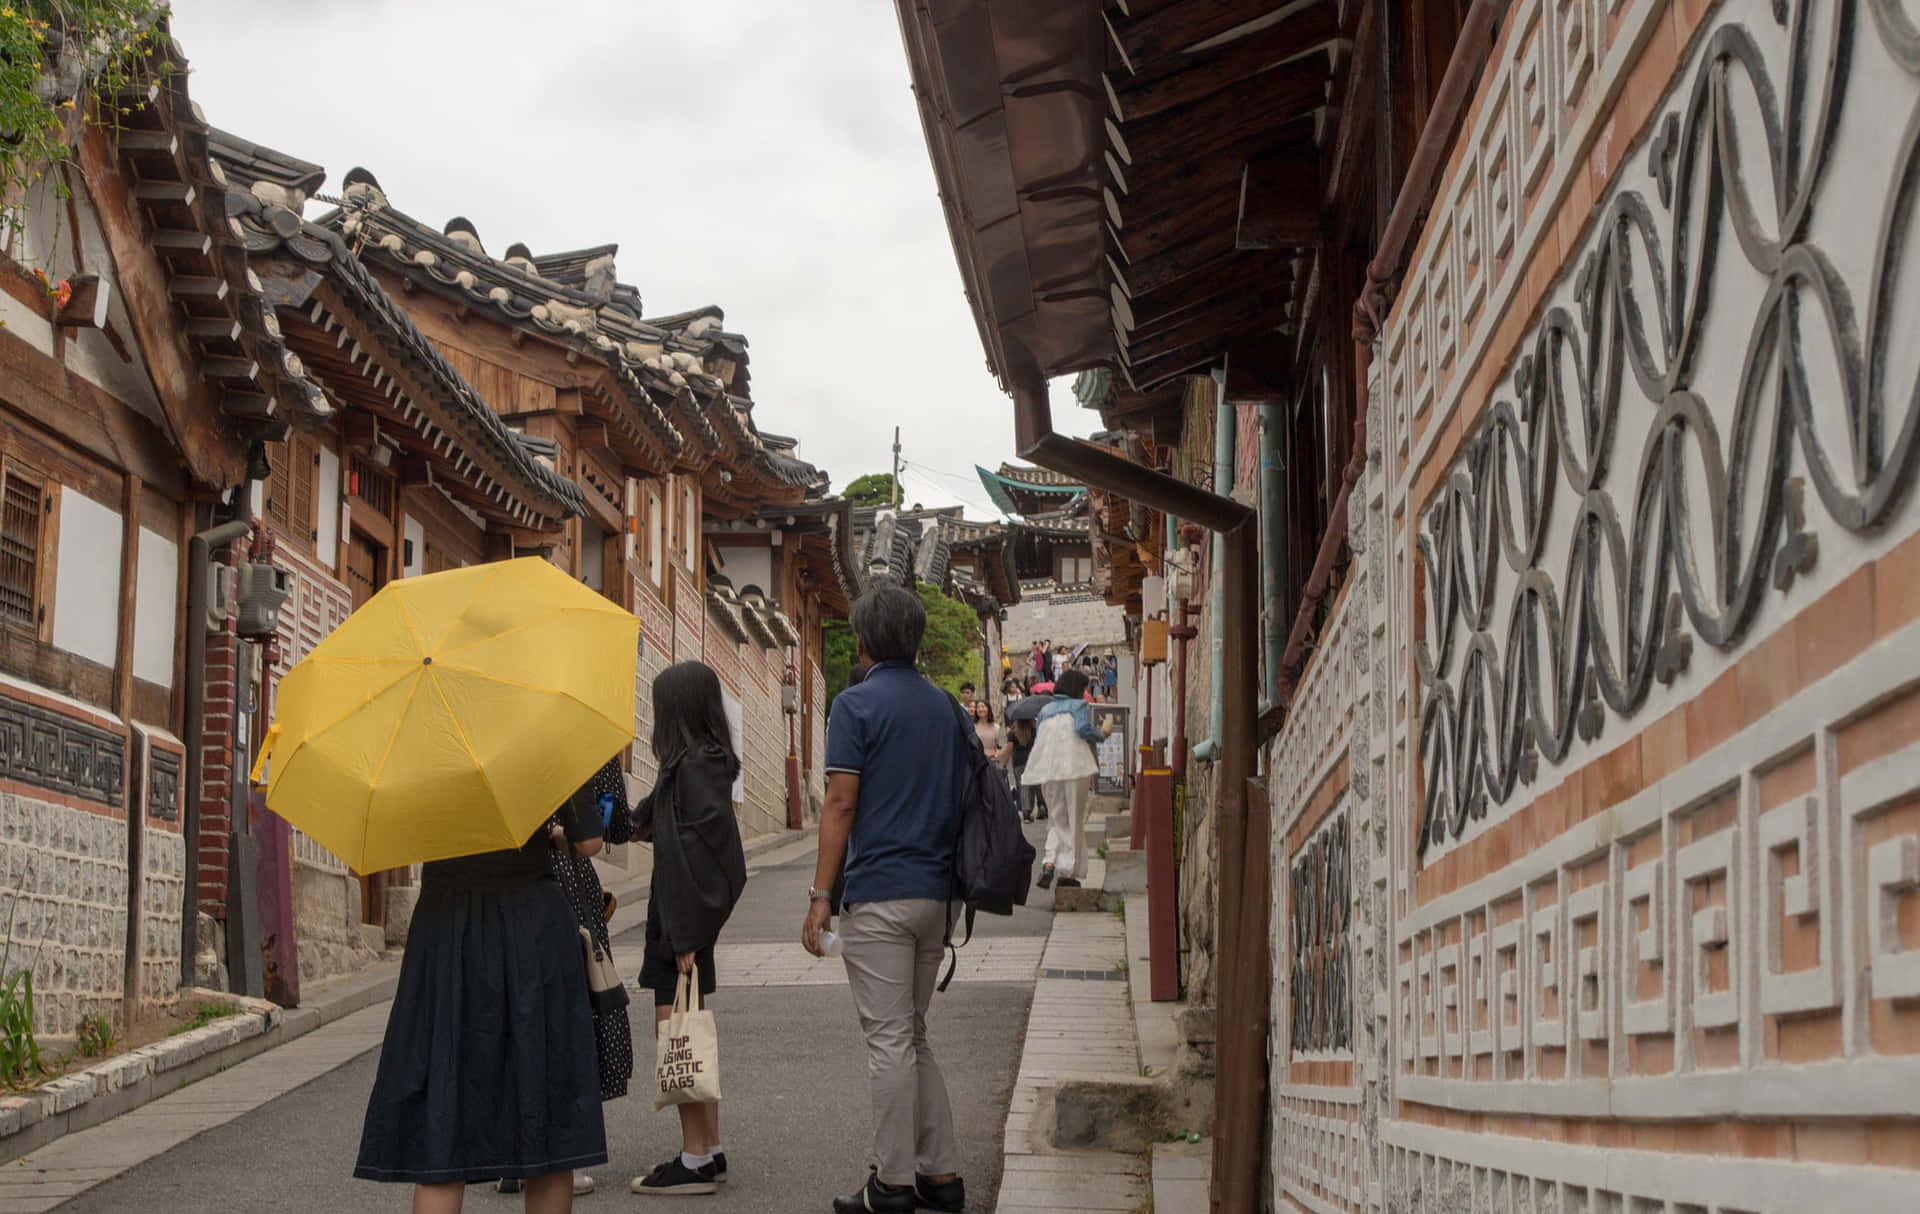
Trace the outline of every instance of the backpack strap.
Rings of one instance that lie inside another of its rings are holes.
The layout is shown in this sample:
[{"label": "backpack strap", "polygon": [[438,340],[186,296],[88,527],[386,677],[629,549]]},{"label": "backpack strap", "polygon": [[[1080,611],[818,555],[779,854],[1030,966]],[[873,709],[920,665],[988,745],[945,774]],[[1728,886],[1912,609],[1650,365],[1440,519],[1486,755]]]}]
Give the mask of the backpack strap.
[{"label": "backpack strap", "polygon": [[950,899],[948,903],[947,924],[943,938],[943,947],[950,953],[950,960],[946,973],[937,985],[937,991],[943,993],[948,989],[957,969],[957,949],[969,943],[975,926],[976,908],[970,904],[966,905],[965,912],[966,938],[958,942],[953,940],[954,904]]}]

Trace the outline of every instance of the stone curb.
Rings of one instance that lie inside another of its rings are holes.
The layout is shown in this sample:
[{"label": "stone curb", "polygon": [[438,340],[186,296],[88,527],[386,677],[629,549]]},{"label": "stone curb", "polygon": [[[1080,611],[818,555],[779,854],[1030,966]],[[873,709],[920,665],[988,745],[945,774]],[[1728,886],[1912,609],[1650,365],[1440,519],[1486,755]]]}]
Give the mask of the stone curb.
[{"label": "stone curb", "polygon": [[386,960],[360,973],[322,985],[326,990],[294,1009],[227,993],[195,989],[190,994],[237,1003],[244,1011],[195,1030],[167,1038],[25,1092],[0,1099],[0,1160],[12,1162],[69,1134],[91,1128],[392,996],[398,977],[398,960]]}]

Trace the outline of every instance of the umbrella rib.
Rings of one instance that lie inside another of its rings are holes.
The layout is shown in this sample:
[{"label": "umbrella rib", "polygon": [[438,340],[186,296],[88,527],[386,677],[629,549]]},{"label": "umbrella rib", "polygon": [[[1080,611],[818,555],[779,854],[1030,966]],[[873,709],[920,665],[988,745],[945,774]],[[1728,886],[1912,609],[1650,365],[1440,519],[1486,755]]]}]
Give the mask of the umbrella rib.
[{"label": "umbrella rib", "polygon": [[[307,732],[303,740],[310,741],[318,738],[363,710],[376,700],[389,693],[411,674],[417,673],[420,668],[416,666],[409,666],[390,683],[367,695],[360,703],[349,708],[331,720]],[[378,661],[391,661],[395,659],[355,659],[369,662]],[[326,659],[331,662],[345,659]]]},{"label": "umbrella rib", "polygon": [[593,715],[617,725],[616,721],[606,718],[605,714],[572,691],[555,687],[543,687],[498,677],[461,667],[452,667],[458,672],[486,680],[497,685],[540,695],[560,697],[575,703]]},{"label": "umbrella rib", "polygon": [[439,650],[438,658],[443,659],[451,657],[479,645],[489,643],[550,621],[559,616],[574,614],[605,615],[610,613],[600,608],[564,606],[556,607],[537,617],[526,620],[511,627],[476,639],[456,648]]},{"label": "umbrella rib", "polygon": [[[369,782],[367,796],[363,811],[363,827],[360,854],[363,860],[367,853],[367,838],[373,817],[372,800],[385,766],[392,753],[401,729],[397,725]],[[421,680],[417,679],[409,690],[406,704],[402,707],[398,720],[403,723],[418,692]]]},{"label": "umbrella rib", "polygon": [[504,815],[505,808],[483,765],[473,750],[463,725],[444,689],[435,677],[432,681],[435,694],[440,698],[458,738],[472,761],[476,773],[492,799],[496,810]]},{"label": "umbrella rib", "polygon": [[[462,619],[481,595],[486,592],[500,575],[500,571],[512,562],[498,562],[483,567],[487,569],[486,576],[478,579],[475,588],[466,602],[448,619],[455,621]],[[444,656],[450,652],[459,652],[459,650],[448,651],[443,649],[438,652],[437,656]]]}]

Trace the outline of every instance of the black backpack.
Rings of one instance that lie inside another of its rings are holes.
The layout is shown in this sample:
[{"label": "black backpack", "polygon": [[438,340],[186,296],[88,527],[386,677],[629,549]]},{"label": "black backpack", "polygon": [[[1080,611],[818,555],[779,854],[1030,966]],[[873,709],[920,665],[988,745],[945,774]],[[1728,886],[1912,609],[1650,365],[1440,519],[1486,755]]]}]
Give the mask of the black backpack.
[{"label": "black backpack", "polygon": [[987,756],[975,729],[957,700],[952,701],[967,743],[964,755],[965,771],[960,799],[954,865],[954,900],[965,903],[966,938],[955,943],[950,922],[944,942],[953,956],[938,989],[944,992],[957,969],[957,949],[970,941],[977,912],[1011,916],[1015,907],[1025,905],[1031,884],[1036,851],[1023,834],[1020,814],[1004,775]]}]

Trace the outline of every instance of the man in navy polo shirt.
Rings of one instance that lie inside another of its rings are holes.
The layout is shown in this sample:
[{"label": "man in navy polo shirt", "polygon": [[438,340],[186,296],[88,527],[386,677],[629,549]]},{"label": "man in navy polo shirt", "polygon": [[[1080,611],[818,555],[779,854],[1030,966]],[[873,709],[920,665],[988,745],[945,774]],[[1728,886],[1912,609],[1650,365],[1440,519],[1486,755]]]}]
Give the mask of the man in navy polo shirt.
[{"label": "man in navy polo shirt", "polygon": [[841,935],[851,990],[868,1045],[875,1129],[873,1173],[859,1193],[834,1199],[835,1211],[962,1211],[965,1204],[949,1096],[927,1036],[926,1019],[947,935],[965,751],[969,741],[950,696],[921,675],[914,666],[927,619],[917,594],[887,585],[863,594],[849,613],[865,678],[836,697],[829,720],[826,762],[828,783],[820,830],[818,861],[801,941],[811,954],[822,956],[821,935],[830,922],[831,890],[846,859]]}]

